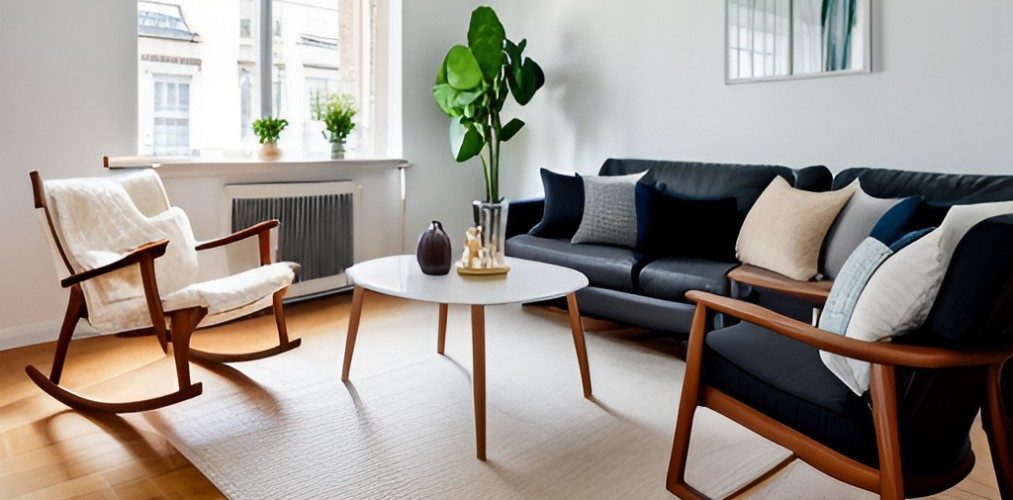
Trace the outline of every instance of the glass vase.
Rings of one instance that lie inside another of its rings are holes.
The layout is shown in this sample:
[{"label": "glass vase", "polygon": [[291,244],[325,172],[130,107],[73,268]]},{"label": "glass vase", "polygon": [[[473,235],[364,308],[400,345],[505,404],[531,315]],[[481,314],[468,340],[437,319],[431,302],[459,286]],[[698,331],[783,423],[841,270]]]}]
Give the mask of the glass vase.
[{"label": "glass vase", "polygon": [[339,140],[337,141],[331,141],[331,159],[344,159],[345,155],[345,144],[343,140]]},{"label": "glass vase", "polygon": [[482,242],[482,247],[488,257],[488,267],[500,268],[506,266],[505,253],[506,228],[509,204],[506,200],[496,203],[490,203],[479,201],[473,202],[473,209],[477,225],[481,228]]}]

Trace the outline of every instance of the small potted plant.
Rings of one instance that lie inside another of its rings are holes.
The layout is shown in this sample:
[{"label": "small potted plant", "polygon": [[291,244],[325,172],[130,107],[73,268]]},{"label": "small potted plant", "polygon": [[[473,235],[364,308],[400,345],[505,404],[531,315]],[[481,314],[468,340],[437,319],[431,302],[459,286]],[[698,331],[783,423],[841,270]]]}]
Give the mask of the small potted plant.
[{"label": "small potted plant", "polygon": [[259,137],[259,141],[262,146],[259,154],[262,159],[277,159],[281,154],[281,150],[277,147],[277,142],[282,131],[288,124],[287,120],[269,117],[256,120],[252,123],[252,128],[255,134]]},{"label": "small potted plant", "polygon": [[344,93],[333,93],[322,100],[318,94],[315,100],[313,112],[315,120],[323,121],[326,130],[321,133],[331,144],[331,159],[344,159],[345,147],[345,142],[348,136],[354,129],[356,125],[353,120],[357,113],[354,97],[350,94]]}]

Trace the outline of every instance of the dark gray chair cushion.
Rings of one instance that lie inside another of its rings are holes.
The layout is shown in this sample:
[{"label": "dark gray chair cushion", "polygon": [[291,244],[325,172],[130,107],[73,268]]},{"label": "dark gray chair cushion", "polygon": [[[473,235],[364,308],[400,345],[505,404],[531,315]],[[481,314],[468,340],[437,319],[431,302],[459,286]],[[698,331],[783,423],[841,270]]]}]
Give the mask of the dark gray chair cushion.
[{"label": "dark gray chair cushion", "polygon": [[649,296],[666,300],[683,301],[686,291],[699,290],[722,295],[728,295],[730,286],[726,274],[740,264],[736,262],[726,262],[695,258],[679,257],[668,257],[652,261],[641,269],[639,275],[639,286],[642,293]]},{"label": "dark gray chair cushion", "polygon": [[586,244],[572,244],[567,240],[541,238],[529,235],[519,235],[507,240],[506,255],[559,265],[579,271],[586,275],[591,285],[625,291],[635,291],[633,279],[634,268],[638,265],[638,259],[631,249],[600,245]]},{"label": "dark gray chair cushion", "polygon": [[[850,458],[875,467],[879,461],[871,409],[864,398],[855,395],[822,365],[818,350],[751,323],[742,323],[712,332],[707,336],[702,371],[703,382]],[[968,435],[969,426],[952,425],[950,416],[963,421],[966,412],[946,408],[947,400],[933,399],[942,405],[925,405],[920,393],[912,393],[902,381],[899,385],[901,398],[900,419],[904,473],[919,476],[930,476],[949,469],[961,461],[970,450]],[[940,379],[938,390],[946,391],[952,401],[963,403],[964,396],[977,397],[965,389],[976,385],[955,386]],[[977,380],[963,382],[982,383],[979,376]]]}]

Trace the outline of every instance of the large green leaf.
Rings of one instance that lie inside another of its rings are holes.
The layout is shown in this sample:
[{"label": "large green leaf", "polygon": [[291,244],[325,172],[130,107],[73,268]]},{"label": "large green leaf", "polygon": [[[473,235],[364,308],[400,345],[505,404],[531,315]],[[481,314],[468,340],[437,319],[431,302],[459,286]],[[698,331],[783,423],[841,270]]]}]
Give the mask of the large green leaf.
[{"label": "large green leaf", "polygon": [[494,10],[489,7],[479,7],[473,11],[468,32],[468,44],[487,81],[493,81],[500,72],[504,62],[503,48],[505,37],[505,31]]},{"label": "large green leaf", "polygon": [[459,90],[470,90],[474,89],[482,84],[482,70],[472,52],[468,47],[461,45],[456,45],[450,49],[445,59],[444,68],[447,83],[452,87]]},{"label": "large green leaf", "polygon": [[503,127],[499,135],[499,139],[504,142],[509,141],[526,123],[521,120],[514,118]]},{"label": "large green leaf", "polygon": [[525,105],[531,100],[537,91],[544,85],[545,79],[544,74],[539,65],[529,58],[526,58],[519,70],[511,72],[508,81],[511,91],[519,105]]},{"label": "large green leaf", "polygon": [[447,84],[446,65],[446,57],[444,61],[439,67],[435,81],[435,85]]},{"label": "large green leaf", "polygon": [[460,118],[452,118],[450,126],[450,137],[451,151],[456,161],[463,162],[476,156],[480,153],[485,143],[481,135],[472,123],[463,124]]},{"label": "large green leaf", "polygon": [[460,111],[455,107],[455,100],[459,92],[448,84],[442,83],[443,84],[438,84],[433,87],[433,95],[436,102],[445,113],[451,116],[456,116],[460,115]]}]

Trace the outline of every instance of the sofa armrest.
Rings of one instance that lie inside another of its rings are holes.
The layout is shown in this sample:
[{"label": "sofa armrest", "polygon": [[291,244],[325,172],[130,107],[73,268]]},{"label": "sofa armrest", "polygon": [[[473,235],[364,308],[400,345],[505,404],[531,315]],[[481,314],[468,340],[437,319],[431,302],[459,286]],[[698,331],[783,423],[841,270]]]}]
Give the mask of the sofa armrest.
[{"label": "sofa armrest", "polygon": [[775,272],[750,265],[742,265],[728,272],[727,276],[730,280],[779,293],[805,301],[815,306],[822,306],[828,300],[833,281],[798,281]]},{"label": "sofa armrest", "polygon": [[521,234],[525,234],[542,220],[544,209],[544,198],[529,198],[531,199],[513,200],[509,202],[509,208],[506,231],[506,237],[509,238]]}]

